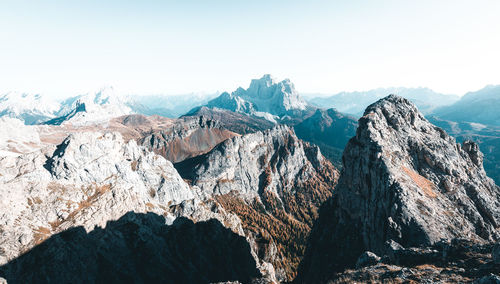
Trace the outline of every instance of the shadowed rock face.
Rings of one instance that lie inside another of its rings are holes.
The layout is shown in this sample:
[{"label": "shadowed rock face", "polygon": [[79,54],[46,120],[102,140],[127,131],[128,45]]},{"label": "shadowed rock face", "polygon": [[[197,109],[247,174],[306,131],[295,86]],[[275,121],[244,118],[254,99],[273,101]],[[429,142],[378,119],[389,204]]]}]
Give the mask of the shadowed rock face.
[{"label": "shadowed rock face", "polygon": [[279,126],[272,129],[226,140],[207,154],[184,161],[175,165],[182,177],[191,181],[192,185],[199,187],[201,195],[216,195],[215,199],[224,209],[237,215],[241,220],[245,234],[250,241],[253,250],[257,255],[262,264],[269,263],[273,265],[278,280],[291,280],[295,276],[298,264],[302,258],[309,233],[313,223],[317,217],[319,206],[330,197],[338,177],[338,172],[321,154],[318,148],[298,139],[292,130],[286,126]]},{"label": "shadowed rock face", "polygon": [[334,272],[353,266],[359,256],[366,250],[380,254],[384,254],[386,241],[393,240],[405,247],[431,245],[443,239],[465,238],[479,243],[500,240],[500,190],[484,172],[480,153],[474,143],[468,142],[461,145],[439,128],[429,123],[411,102],[405,99],[391,95],[369,106],[360,120],[356,136],[349,141],[343,156],[343,169],[334,195],[323,207],[318,221],[314,228],[309,249],[301,268],[300,280],[312,283],[323,281]]},{"label": "shadowed rock face", "polygon": [[87,233],[83,227],[76,227],[55,235],[18,258],[0,267],[0,275],[10,283],[108,283],[112,282],[127,283],[204,283],[226,281],[239,281],[247,283],[260,275],[250,251],[250,247],[244,237],[238,235],[226,228],[218,221],[213,219],[205,222],[194,223],[186,218],[179,218],[170,226],[165,225],[165,218],[154,213],[140,214],[130,212],[116,221],[109,221],[103,229],[97,228]]}]

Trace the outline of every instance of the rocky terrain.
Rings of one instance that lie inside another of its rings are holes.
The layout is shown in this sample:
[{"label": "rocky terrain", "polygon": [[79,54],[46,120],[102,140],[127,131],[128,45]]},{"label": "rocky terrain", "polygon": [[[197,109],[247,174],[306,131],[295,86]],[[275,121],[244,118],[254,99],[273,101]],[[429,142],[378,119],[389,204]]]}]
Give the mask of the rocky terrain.
[{"label": "rocky terrain", "polygon": [[297,267],[303,255],[307,238],[313,222],[317,217],[319,206],[330,197],[338,177],[337,170],[321,154],[318,148],[298,139],[290,128],[283,125],[272,129],[226,140],[207,154],[184,161],[175,165],[183,178],[188,179],[191,184],[199,187],[203,194],[216,196],[217,202],[228,211],[234,213],[241,219],[243,228],[254,250],[261,261],[273,264],[277,280],[292,280],[295,275]]},{"label": "rocky terrain", "polygon": [[357,261],[355,268],[349,269],[342,272],[333,274],[332,278],[328,283],[420,283],[499,283],[500,265],[498,257],[498,245],[488,244],[479,244],[469,240],[461,239],[454,239],[450,241],[441,241],[431,246],[404,248],[395,243],[387,243],[385,253],[380,257],[370,252],[363,253]]},{"label": "rocky terrain", "polygon": [[492,178],[498,186],[500,183],[500,126],[494,126],[471,122],[457,122],[446,120],[444,120],[434,116],[429,116],[428,118],[431,123],[442,128],[448,133],[457,139],[457,141],[461,143],[464,141],[469,140],[473,141],[479,145],[481,151],[484,155],[483,160],[484,168],[488,176]]},{"label": "rocky terrain", "polygon": [[322,206],[319,218],[314,228],[306,257],[302,263],[298,281],[312,283],[324,282],[335,278],[334,274],[355,266],[356,262],[363,252],[369,251],[382,256],[386,250],[386,242],[392,242],[404,248],[427,246],[432,246],[443,240],[461,238],[482,244],[498,241],[500,237],[500,190],[484,171],[482,163],[483,156],[475,143],[469,141],[459,144],[441,129],[429,123],[410,101],[391,95],[369,106],[360,120],[356,136],[350,140],[344,152],[342,172],[333,197]]},{"label": "rocky terrain", "polygon": [[[194,263],[199,255],[196,251],[183,256],[185,267],[198,266],[200,270],[207,269],[204,273],[189,276],[194,270],[187,268],[178,272],[178,277],[197,277],[201,283],[203,279],[230,280],[239,280],[238,269],[217,272],[217,262],[230,256],[218,250],[218,255],[208,251],[206,243],[211,239],[203,239],[194,229],[203,231],[220,241],[226,248],[226,252],[243,256],[242,250],[253,260],[245,259],[247,267],[242,267],[245,277],[261,277],[260,266],[255,264],[257,257],[246,242],[240,220],[215,202],[210,196],[206,196],[184,182],[170,162],[138,145],[133,139],[126,143],[119,133],[105,133],[87,132],[70,135],[59,145],[46,147],[38,151],[16,157],[5,157],[0,160],[0,248],[1,276],[14,283],[45,279],[49,281],[69,279],[74,276],[71,271],[78,267],[85,267],[82,279],[97,279],[112,276],[112,270],[103,272],[95,267],[93,260],[109,261],[119,255],[139,253],[137,263],[127,264],[124,257],[121,263],[113,260],[117,272],[128,265],[123,277],[145,266],[139,261],[141,257],[147,258],[149,249],[167,241],[164,252],[170,252],[180,237],[184,238],[191,234],[194,241],[177,245],[181,252],[184,245],[187,251],[194,246],[207,255],[206,261],[214,265],[211,270]],[[180,252],[158,256],[158,267],[177,271],[177,257]],[[142,275],[143,279],[160,279],[154,271],[147,275]],[[37,259],[41,257],[50,261],[50,255],[56,256],[54,262],[39,263]],[[117,235],[123,234],[132,237],[117,243]],[[227,250],[227,242],[224,238],[234,243],[235,250]],[[136,214],[147,212],[153,214],[145,217]],[[185,217],[191,220],[191,225],[187,222],[177,217]],[[72,268],[64,271],[68,274],[59,272],[68,265]],[[210,278],[214,274],[224,278]],[[130,212],[129,217],[121,217]],[[170,233],[178,229],[180,233]],[[254,263],[249,269],[248,263]],[[87,263],[94,265],[88,268]],[[111,222],[120,219],[117,223]]]}]

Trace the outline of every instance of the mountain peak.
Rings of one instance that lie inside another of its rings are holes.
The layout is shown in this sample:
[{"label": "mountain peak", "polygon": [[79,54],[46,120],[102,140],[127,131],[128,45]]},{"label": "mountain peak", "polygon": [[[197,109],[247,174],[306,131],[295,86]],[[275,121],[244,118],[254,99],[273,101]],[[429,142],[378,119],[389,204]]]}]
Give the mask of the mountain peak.
[{"label": "mountain peak", "polygon": [[428,122],[413,103],[401,97],[390,95],[369,106],[360,120],[356,136],[349,141],[343,153],[343,169],[335,194],[320,215],[318,233],[314,238],[311,253],[317,256],[307,260],[304,268],[309,276],[316,280],[323,274],[353,266],[357,258],[365,251],[383,254],[386,248],[385,243],[392,240],[406,247],[432,245],[442,240],[462,238],[479,242],[500,241],[500,190],[486,174],[482,166],[482,155],[475,143],[468,141],[460,145],[444,131]]},{"label": "mountain peak", "polygon": [[295,111],[302,111],[306,110],[307,104],[299,95],[292,82],[288,79],[279,82],[269,74],[266,74],[259,79],[253,79],[247,89],[239,88],[230,94],[225,92],[218,97],[208,102],[207,106],[220,108],[254,115],[267,118],[274,121],[274,116],[282,117],[288,113]]}]

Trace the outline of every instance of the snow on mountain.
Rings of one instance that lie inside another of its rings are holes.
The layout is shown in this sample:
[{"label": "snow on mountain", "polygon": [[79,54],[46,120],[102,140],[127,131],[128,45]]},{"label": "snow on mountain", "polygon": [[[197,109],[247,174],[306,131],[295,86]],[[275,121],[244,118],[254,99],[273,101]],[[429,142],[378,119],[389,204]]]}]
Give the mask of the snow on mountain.
[{"label": "snow on mountain", "polygon": [[57,113],[58,117],[48,121],[45,124],[59,125],[65,123],[70,123],[74,125],[84,125],[104,123],[108,122],[110,118],[135,113],[130,106],[131,101],[130,97],[123,96],[116,93],[112,87],[107,87],[93,93],[89,93],[69,98],[62,102],[60,110]]},{"label": "snow on mountain", "polygon": [[18,119],[5,116],[6,117],[0,117],[0,157],[7,156],[17,156],[23,153],[31,152],[35,149],[40,147],[41,143],[38,131],[36,126],[28,125],[24,125],[23,121]]},{"label": "snow on mountain", "polygon": [[15,92],[8,92],[8,93],[0,95],[0,117],[6,116],[22,120],[26,124],[36,124],[55,117],[56,112],[60,109],[60,104],[38,94],[31,94]]},{"label": "snow on mountain", "polygon": [[295,111],[301,111],[306,110],[307,104],[299,95],[294,86],[288,78],[280,82],[268,74],[259,79],[253,79],[248,89],[239,88],[235,91],[231,93],[224,92],[218,97],[208,102],[206,106],[214,108],[226,109],[237,112],[245,113],[265,118],[272,121],[289,113]]}]

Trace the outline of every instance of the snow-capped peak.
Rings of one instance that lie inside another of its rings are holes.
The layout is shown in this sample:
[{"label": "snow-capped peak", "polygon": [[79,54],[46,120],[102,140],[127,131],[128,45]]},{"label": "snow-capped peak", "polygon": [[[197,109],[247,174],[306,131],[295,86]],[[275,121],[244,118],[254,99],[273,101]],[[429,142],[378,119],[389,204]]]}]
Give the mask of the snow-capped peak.
[{"label": "snow-capped peak", "polygon": [[62,106],[58,113],[59,117],[46,123],[51,124],[55,124],[70,123],[74,125],[83,125],[101,123],[107,122],[110,118],[133,113],[132,109],[128,105],[129,98],[116,92],[112,87],[105,87],[95,92],[91,92],[70,98],[62,102]]},{"label": "snow-capped peak", "polygon": [[54,117],[56,112],[60,109],[60,104],[45,97],[39,94],[35,94],[15,92],[10,92],[0,95],[0,116],[4,116],[16,118],[22,120],[27,124],[35,124]]}]

